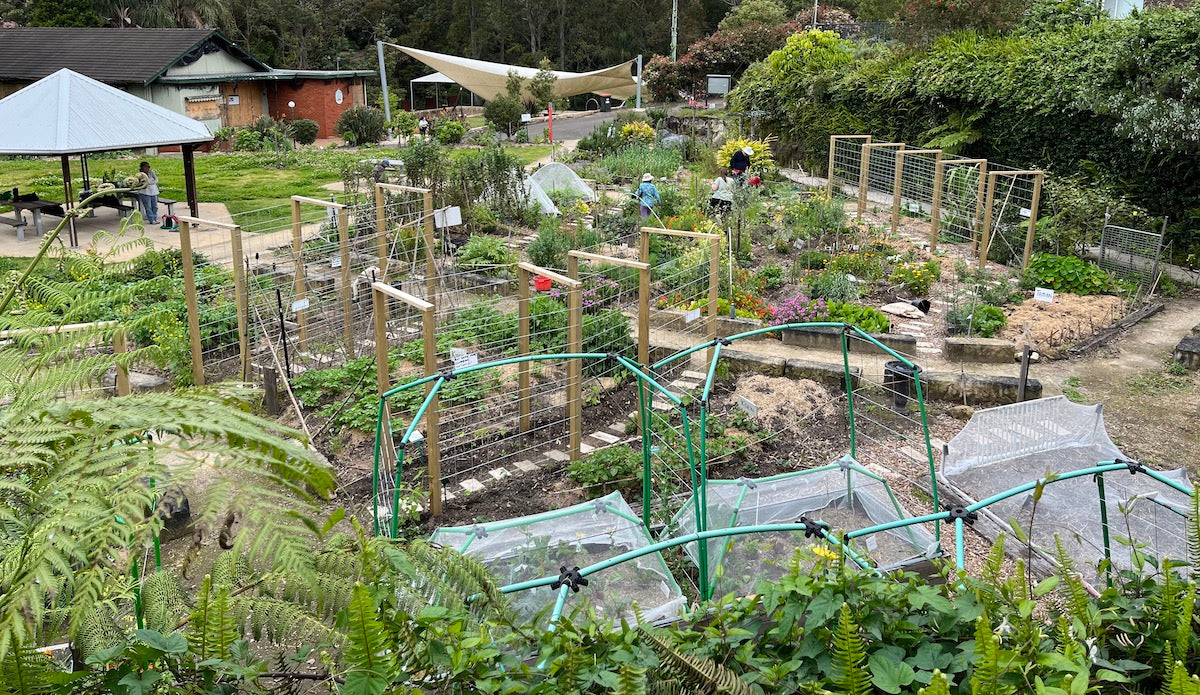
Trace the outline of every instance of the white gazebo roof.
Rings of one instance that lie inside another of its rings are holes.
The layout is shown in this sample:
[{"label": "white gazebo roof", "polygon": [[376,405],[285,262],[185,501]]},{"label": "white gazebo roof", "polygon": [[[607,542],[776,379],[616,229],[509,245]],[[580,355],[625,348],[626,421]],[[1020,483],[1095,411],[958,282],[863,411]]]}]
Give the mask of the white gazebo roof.
[{"label": "white gazebo roof", "polygon": [[440,72],[434,72],[434,73],[410,80],[413,83],[429,83],[454,84],[455,81]]},{"label": "white gazebo roof", "polygon": [[0,100],[0,154],[62,155],[136,148],[209,142],[213,136],[205,125],[121,90],[64,68]]},{"label": "white gazebo roof", "polygon": [[[474,93],[485,99],[492,99],[499,95],[504,94],[509,71],[515,71],[518,76],[527,81],[539,71],[535,68],[509,65],[450,55],[390,44],[387,44],[400,50]],[[624,98],[632,97],[636,93],[637,81],[632,75],[633,59],[611,67],[584,73],[561,71],[551,71],[556,75],[555,96],[565,97],[592,92],[610,94]]]}]

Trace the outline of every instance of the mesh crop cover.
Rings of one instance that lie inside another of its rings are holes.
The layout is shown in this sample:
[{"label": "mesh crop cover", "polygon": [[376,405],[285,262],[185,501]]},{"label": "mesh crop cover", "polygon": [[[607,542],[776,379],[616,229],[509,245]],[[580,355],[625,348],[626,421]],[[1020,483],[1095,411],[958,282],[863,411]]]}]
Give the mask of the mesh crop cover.
[{"label": "mesh crop cover", "polygon": [[[710,480],[707,489],[708,530],[758,525],[796,523],[802,516],[827,523],[832,531],[848,532],[910,516],[900,506],[885,482],[862,468],[847,456],[834,465],[754,480]],[[776,580],[785,574],[797,549],[818,545],[837,551],[828,541],[804,537],[803,531],[755,533],[708,540],[709,575],[714,583],[714,595],[753,592],[759,580]],[[876,568],[895,568],[919,563],[938,553],[933,536],[919,526],[910,526],[854,539],[849,548]],[[675,537],[695,532],[694,500],[690,499],[668,528],[669,534]],[[693,563],[698,563],[697,546],[694,542],[684,547]]]},{"label": "mesh crop cover", "polygon": [[528,177],[535,182],[548,194],[561,193],[574,198],[581,198],[590,203],[596,201],[596,195],[571,168],[560,162],[551,162],[539,168]]},{"label": "mesh crop cover", "polygon": [[[467,527],[438,528],[431,541],[456,549],[483,562],[501,586],[558,574],[561,566],[585,568],[601,561],[651,544],[651,540],[640,520],[617,491],[603,498],[555,511]],[[633,603],[647,621],[653,622],[680,617],[687,602],[659,552],[651,553],[588,576],[590,584],[568,597],[564,614],[587,598],[598,615],[634,622]],[[541,614],[541,620],[547,619],[558,593],[547,586],[508,595],[521,619],[530,620]]]},{"label": "mesh crop cover", "polygon": [[[1050,473],[1062,474],[1126,458],[1106,433],[1101,406],[1078,405],[1060,396],[976,411],[963,430],[948,443],[939,476],[974,502],[1039,479]],[[1053,553],[1056,535],[1072,558],[1074,568],[1090,580],[1098,580],[1097,565],[1104,557],[1101,503],[1096,479],[1089,475],[1049,483],[1035,509],[1032,490],[987,507],[1004,523],[1014,519],[1026,530],[1034,519],[1032,538],[1037,547]],[[1148,545],[1140,550],[1156,557],[1187,560],[1185,511],[1189,508],[1189,497],[1147,476],[1117,471],[1104,476],[1113,563],[1119,568],[1130,568],[1131,550],[1128,544],[1117,541],[1119,535]],[[1165,476],[1191,487],[1184,470],[1162,472]]]}]

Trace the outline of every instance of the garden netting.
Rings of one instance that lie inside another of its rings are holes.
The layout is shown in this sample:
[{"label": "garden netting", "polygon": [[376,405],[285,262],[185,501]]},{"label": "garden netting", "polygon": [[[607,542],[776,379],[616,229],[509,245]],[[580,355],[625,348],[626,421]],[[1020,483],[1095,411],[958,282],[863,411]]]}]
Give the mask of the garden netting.
[{"label": "garden netting", "polygon": [[[1106,433],[1101,405],[1080,405],[1059,396],[976,411],[963,430],[948,443],[941,467],[941,478],[973,502],[1046,477],[1048,473],[1063,474],[1110,462],[1128,460]],[[1014,520],[1027,532],[1033,520],[1032,538],[1036,547],[1053,554],[1056,536],[1069,554],[1075,569],[1094,582],[1100,576],[1097,567],[1105,553],[1098,481],[1093,475],[1086,475],[1049,483],[1036,505],[1032,489],[987,507],[1004,525]],[[1147,475],[1131,475],[1123,470],[1106,473],[1103,478],[1107,515],[1111,531],[1111,557],[1116,568],[1131,568],[1131,554],[1139,553],[1182,561],[1187,559],[1186,527],[1189,496]],[[1188,488],[1192,487],[1185,470],[1159,471],[1164,476]]]},{"label": "garden netting", "polygon": [[573,198],[580,198],[589,203],[594,202],[597,198],[595,193],[571,168],[560,162],[550,162],[540,167],[529,176],[529,180],[536,182],[547,195],[560,194]]},{"label": "garden netting", "polygon": [[[466,527],[439,527],[431,538],[432,542],[457,549],[487,566],[500,585],[508,585],[560,574],[560,567],[586,567],[624,553],[649,546],[652,542],[645,528],[618,491],[604,497],[551,512]],[[567,612],[585,597],[599,616],[634,621],[634,603],[644,620],[650,623],[682,617],[686,601],[660,553],[654,552],[588,576],[589,585],[567,599]],[[547,618],[559,592],[546,586],[510,594],[514,608],[522,619]]]},{"label": "garden netting", "polygon": [[[862,468],[847,455],[830,466],[757,479],[713,480],[707,484],[707,530],[759,525],[797,523],[802,516],[828,524],[832,536],[909,517],[885,481]],[[715,595],[753,592],[759,580],[773,581],[786,574],[794,557],[810,565],[818,559],[816,553],[796,553],[801,548],[823,547],[827,551],[838,552],[835,545],[816,537],[806,538],[802,529],[795,531],[754,533],[707,540],[707,557]],[[940,553],[934,537],[923,528],[914,525],[868,535],[851,541],[847,547],[873,567],[881,569],[916,568]],[[667,532],[674,538],[696,532],[694,502],[691,498],[673,520]],[[685,545],[687,555],[698,565],[697,543]]]}]

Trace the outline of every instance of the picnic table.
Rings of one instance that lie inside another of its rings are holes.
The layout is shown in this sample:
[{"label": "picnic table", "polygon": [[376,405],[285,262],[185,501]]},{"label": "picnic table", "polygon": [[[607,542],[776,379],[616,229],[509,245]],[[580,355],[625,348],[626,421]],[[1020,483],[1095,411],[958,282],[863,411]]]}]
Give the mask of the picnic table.
[{"label": "picnic table", "polygon": [[[44,228],[42,218],[43,213],[60,217],[65,216],[61,203],[53,201],[39,199],[23,201],[18,200],[10,203],[17,217],[23,218],[22,211],[30,211],[32,216],[35,229],[38,235],[44,235]],[[19,230],[18,235],[19,239],[23,241],[23,235]]]}]

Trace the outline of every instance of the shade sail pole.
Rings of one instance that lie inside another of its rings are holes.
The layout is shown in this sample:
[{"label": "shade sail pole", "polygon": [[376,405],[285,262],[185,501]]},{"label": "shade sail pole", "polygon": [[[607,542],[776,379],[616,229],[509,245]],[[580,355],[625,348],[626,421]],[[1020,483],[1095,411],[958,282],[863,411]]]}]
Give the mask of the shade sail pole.
[{"label": "shade sail pole", "polygon": [[391,123],[391,117],[389,96],[383,48],[383,41],[377,41],[377,55],[379,66],[379,73],[381,85],[383,108],[386,122]]}]

